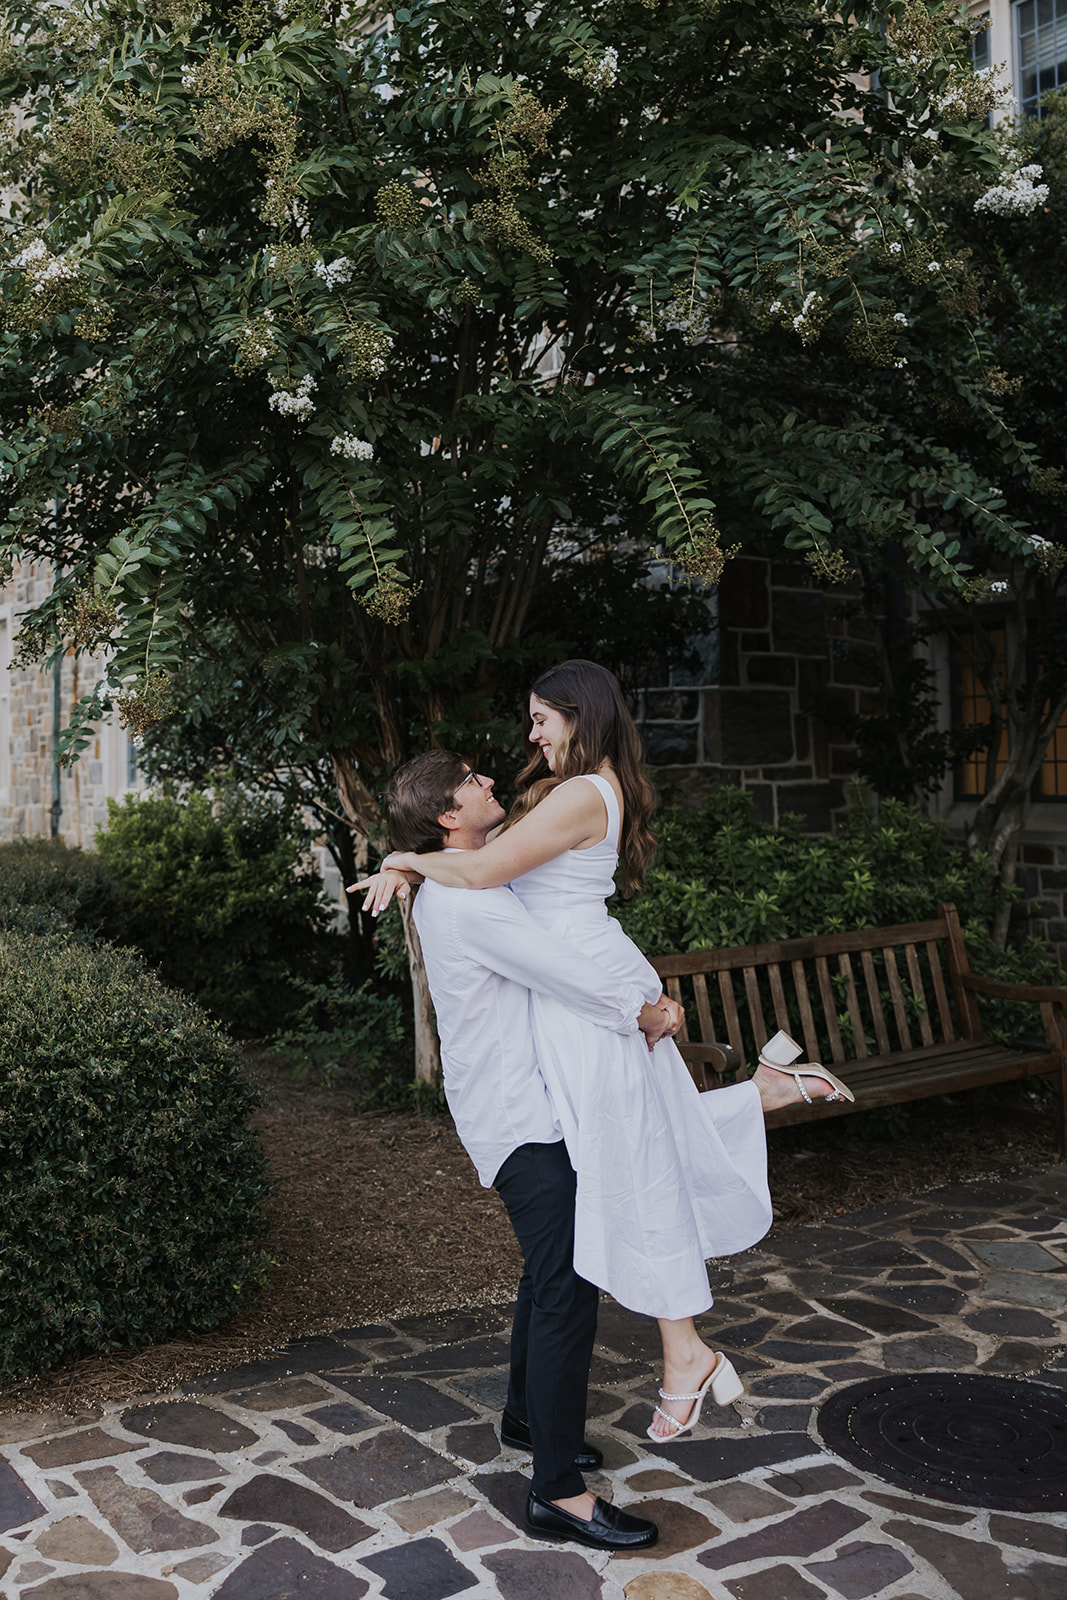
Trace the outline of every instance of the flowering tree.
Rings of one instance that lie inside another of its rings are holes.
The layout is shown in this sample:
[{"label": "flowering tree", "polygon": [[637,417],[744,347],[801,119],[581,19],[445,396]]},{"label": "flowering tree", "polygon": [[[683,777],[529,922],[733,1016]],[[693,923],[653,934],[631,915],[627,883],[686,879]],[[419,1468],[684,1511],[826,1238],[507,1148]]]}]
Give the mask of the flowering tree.
[{"label": "flowering tree", "polygon": [[[492,0],[418,0],[394,13],[311,0],[202,5],[193,0],[7,1],[0,13],[0,94],[11,112],[1,181],[16,192],[3,230],[0,533],[4,557],[43,555],[55,564],[56,588],[22,626],[24,652],[110,647],[107,694],[137,734],[186,708],[200,727],[242,728],[250,748],[335,776],[346,814],[366,833],[378,825],[372,781],[420,739],[492,729],[494,677],[522,648],[541,573],[595,535],[602,549],[656,549],[698,580],[715,581],[732,550],[789,548],[829,579],[892,543],[921,587],[965,595],[977,575],[965,541],[1025,564],[1032,548],[987,469],[908,412],[916,394],[956,394],[1005,460],[1032,462],[989,392],[994,351],[971,324],[968,263],[950,251],[911,174],[947,162],[991,186],[1003,180],[997,146],[980,127],[994,90],[969,67],[967,28],[943,0],[841,9],[829,0],[550,0],[533,10]],[[74,754],[101,705],[80,706],[65,739]],[[925,510],[951,498],[955,525]]]}]

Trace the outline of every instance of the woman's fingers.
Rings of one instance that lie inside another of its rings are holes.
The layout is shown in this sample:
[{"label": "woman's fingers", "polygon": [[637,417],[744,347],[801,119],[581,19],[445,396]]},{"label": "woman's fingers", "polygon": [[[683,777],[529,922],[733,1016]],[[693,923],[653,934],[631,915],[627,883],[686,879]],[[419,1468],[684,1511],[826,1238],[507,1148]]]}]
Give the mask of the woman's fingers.
[{"label": "woman's fingers", "polygon": [[400,899],[406,899],[410,891],[406,878],[402,874],[391,871],[382,871],[354,883],[347,888],[350,893],[365,891],[365,897],[362,910],[376,917],[386,908],[395,894]]}]

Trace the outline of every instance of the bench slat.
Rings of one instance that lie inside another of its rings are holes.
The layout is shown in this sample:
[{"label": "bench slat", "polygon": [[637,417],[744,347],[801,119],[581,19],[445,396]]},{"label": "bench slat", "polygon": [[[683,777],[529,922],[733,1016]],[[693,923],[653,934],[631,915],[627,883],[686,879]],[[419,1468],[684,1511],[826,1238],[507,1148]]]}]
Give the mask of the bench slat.
[{"label": "bench slat", "polygon": [[923,1045],[932,1045],[934,1041],[916,948],[912,942],[905,946],[906,959],[914,993],[920,1004],[919,1024]]},{"label": "bench slat", "polygon": [[758,984],[758,977],[754,967],[746,967],[743,973],[749,1016],[757,1047],[761,1047],[771,1036],[764,1019]]},{"label": "bench slat", "polygon": [[850,953],[844,952],[839,955],[839,968],[846,981],[846,1001],[849,1017],[853,1030],[855,1054],[858,1059],[866,1059],[868,1052],[864,1027],[860,1011],[852,967]]},{"label": "bench slat", "polygon": [[747,967],[759,967],[774,961],[782,963],[798,959],[806,960],[847,951],[877,950],[912,942],[947,938],[949,931],[945,918],[914,924],[852,931],[765,944],[681,953],[655,958],[652,963],[661,977],[686,975],[698,971],[738,970]]},{"label": "bench slat", "polygon": [[714,1037],[714,1027],[712,1021],[707,989],[706,977],[702,973],[694,974],[693,981],[701,1034],[701,1039],[705,1042],[710,1042]]},{"label": "bench slat", "polygon": [[777,1025],[779,1029],[784,1031],[792,1036],[793,1026],[789,1014],[781,974],[781,969],[779,963],[771,963],[768,967],[768,976]]},{"label": "bench slat", "polygon": [[846,1060],[837,1019],[836,1004],[828,969],[827,958],[821,955],[816,957],[815,966],[830,1044],[832,1060],[835,1064]]},{"label": "bench slat", "polygon": [[684,1013],[684,1004],[680,979],[676,977],[668,977],[666,981],[668,996],[683,1006],[683,1019],[679,1031],[675,1036],[676,1042],[688,1042],[689,1038],[687,1024]]},{"label": "bench slat", "polygon": [[888,1053],[890,1049],[888,1033],[885,1021],[879,986],[872,953],[865,949],[861,954],[867,993],[871,1009],[878,1051],[882,1053]]},{"label": "bench slat", "polygon": [[903,1050],[911,1050],[913,1046],[901,984],[896,962],[895,951],[891,948],[885,948],[884,954],[898,1036],[899,1047]]},{"label": "bench slat", "polygon": [[718,974],[719,987],[727,1025],[728,1041],[744,1059],[745,1049],[734,992],[732,973],[727,970],[720,970]]},{"label": "bench slat", "polygon": [[954,1028],[942,971],[940,951],[935,940],[927,940],[926,946],[943,1037],[946,1042],[953,1042],[956,1036]]},{"label": "bench slat", "polygon": [[800,1013],[806,1053],[808,1060],[820,1060],[820,1048],[814,1022],[803,961],[793,960],[792,967],[795,992]]}]

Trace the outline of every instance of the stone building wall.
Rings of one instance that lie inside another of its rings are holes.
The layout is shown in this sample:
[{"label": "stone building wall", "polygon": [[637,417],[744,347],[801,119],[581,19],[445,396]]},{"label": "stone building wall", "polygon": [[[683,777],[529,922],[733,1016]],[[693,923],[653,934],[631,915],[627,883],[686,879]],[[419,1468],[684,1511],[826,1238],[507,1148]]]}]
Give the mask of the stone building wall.
[{"label": "stone building wall", "polygon": [[676,672],[669,686],[646,690],[637,707],[648,754],[664,797],[687,806],[699,805],[713,790],[732,783],[752,793],[758,817],[775,825],[786,812],[799,813],[810,832],[829,832],[847,809],[846,783],[855,766],[855,749],[836,719],[877,709],[878,672],[870,623],[854,614],[854,598],[840,586],[825,592],[802,566],[741,557],[726,564],[702,668],[689,682]]},{"label": "stone building wall", "polygon": [[[17,640],[20,614],[44,598],[53,586],[49,564],[33,561],[19,568],[10,583],[0,586],[0,843],[24,837],[48,837],[53,831],[53,808],[58,798],[58,835],[71,845],[91,845],[97,828],[107,820],[107,799],[140,790],[141,782],[126,733],[114,722],[97,725],[83,755],[72,767],[60,769],[57,794],[53,753],[57,674],[34,667],[15,670],[9,665]],[[68,654],[58,675],[60,723],[64,726],[77,699],[92,690],[102,674],[102,662]]]},{"label": "stone building wall", "polygon": [[1062,966],[1067,970],[1067,844],[1050,839],[1047,843],[1025,843],[1021,846],[1016,874],[1023,904],[1030,908],[1030,930],[1046,941]]}]

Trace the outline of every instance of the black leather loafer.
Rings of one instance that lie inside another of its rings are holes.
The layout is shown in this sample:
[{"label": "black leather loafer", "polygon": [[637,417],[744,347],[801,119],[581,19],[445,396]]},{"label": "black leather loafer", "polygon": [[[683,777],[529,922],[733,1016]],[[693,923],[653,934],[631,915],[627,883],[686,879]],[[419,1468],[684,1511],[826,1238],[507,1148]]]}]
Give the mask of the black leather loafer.
[{"label": "black leather loafer", "polygon": [[[501,1443],[510,1447],[527,1451],[531,1451],[532,1443],[528,1423],[505,1410],[502,1415],[500,1433]],[[585,1441],[574,1457],[574,1466],[581,1471],[591,1471],[599,1469],[603,1462],[603,1454],[598,1448]]]},{"label": "black leather loafer", "polygon": [[545,1540],[569,1540],[597,1550],[622,1551],[648,1548],[658,1541],[658,1528],[652,1521],[628,1513],[597,1497],[592,1517],[589,1522],[566,1511],[530,1491],[526,1512],[526,1531],[532,1537]]}]

